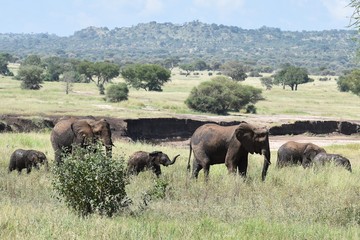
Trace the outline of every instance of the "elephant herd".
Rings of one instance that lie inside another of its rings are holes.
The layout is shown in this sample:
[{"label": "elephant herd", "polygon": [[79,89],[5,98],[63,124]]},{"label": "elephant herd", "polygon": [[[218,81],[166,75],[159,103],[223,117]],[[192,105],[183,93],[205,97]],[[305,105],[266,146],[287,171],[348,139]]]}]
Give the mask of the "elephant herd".
[{"label": "elephant herd", "polygon": [[[190,172],[190,161],[192,152],[194,156],[193,160],[192,177],[197,178],[200,170],[204,169],[205,179],[208,179],[210,167],[212,165],[225,163],[229,173],[233,174],[237,172],[244,177],[246,176],[248,163],[248,155],[256,153],[264,156],[261,178],[265,180],[270,163],[271,165],[270,156],[269,131],[264,127],[259,127],[246,122],[242,122],[234,126],[222,126],[215,124],[205,124],[196,129],[190,140],[190,150],[187,168]],[[93,117],[81,118],[69,117],[59,120],[52,130],[50,138],[55,155],[55,160],[56,164],[61,164],[63,156],[72,152],[75,145],[84,148],[100,140],[106,150],[105,152],[108,157],[112,157],[112,147],[114,146],[112,141],[110,124],[104,119],[97,120]],[[305,168],[312,166],[321,166],[330,162],[344,167],[351,172],[351,165],[349,159],[337,154],[329,154],[322,148],[312,143],[301,143],[290,141],[284,144],[278,149],[277,156],[277,168],[294,165],[301,165]],[[152,170],[159,177],[161,173],[160,165],[167,166],[174,164],[179,155],[176,155],[171,161],[168,155],[160,151],[147,152],[141,151],[137,151],[130,156],[127,165],[127,170],[128,174],[137,174],[145,170]],[[48,169],[48,161],[44,153],[36,150],[32,150],[16,149],[11,156],[8,171],[17,170],[20,174],[22,169],[27,168],[27,174],[31,172],[32,167],[39,169],[39,165],[44,164]]]}]

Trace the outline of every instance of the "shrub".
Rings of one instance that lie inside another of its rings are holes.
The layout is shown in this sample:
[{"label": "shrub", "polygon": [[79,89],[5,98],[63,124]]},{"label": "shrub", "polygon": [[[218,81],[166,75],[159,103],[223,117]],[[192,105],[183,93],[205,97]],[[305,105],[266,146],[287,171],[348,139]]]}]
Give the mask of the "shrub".
[{"label": "shrub", "polygon": [[226,114],[230,110],[238,111],[245,106],[250,103],[254,104],[258,101],[263,99],[261,95],[261,90],[257,88],[250,86],[240,84],[225,77],[214,77],[211,81],[203,82],[197,87],[193,88],[189,96],[185,102],[187,106],[195,110],[203,112],[207,112],[219,114]]},{"label": "shrub", "polygon": [[62,164],[54,167],[54,178],[52,182],[53,187],[59,195],[59,199],[64,201],[66,205],[82,216],[94,213],[111,217],[116,213],[129,204],[125,190],[125,186],[127,183],[124,167],[124,158],[114,159],[110,159],[106,157],[101,148],[101,143],[97,146],[86,149],[80,148],[75,148],[74,153],[69,156],[65,156]]},{"label": "shrub", "polygon": [[128,99],[128,94],[129,90],[126,84],[127,83],[120,83],[116,84],[113,84],[109,86],[106,92],[106,97],[107,101],[114,102],[118,102],[123,101]]}]

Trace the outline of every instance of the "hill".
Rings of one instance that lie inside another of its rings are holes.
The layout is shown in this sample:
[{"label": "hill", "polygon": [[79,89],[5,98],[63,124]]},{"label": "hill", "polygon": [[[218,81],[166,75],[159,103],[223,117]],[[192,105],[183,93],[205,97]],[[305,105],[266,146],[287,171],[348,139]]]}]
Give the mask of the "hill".
[{"label": "hill", "polygon": [[94,61],[99,60],[108,60],[123,64],[130,62],[162,62],[166,59],[175,58],[183,62],[187,62],[202,59],[210,64],[230,60],[240,60],[251,66],[269,66],[276,68],[285,63],[306,67],[312,74],[339,74],[344,70],[355,67],[354,57],[357,47],[355,39],[358,33],[353,30],[299,31],[283,31],[277,28],[262,27],[258,29],[243,29],[238,27],[204,23],[197,21],[192,21],[181,25],[169,23],[159,23],[155,22],[143,23],[130,27],[117,28],[110,30],[106,28],[89,27],[76,32],[68,37],[60,37],[53,34],[23,34],[7,33],[0,34],[0,52],[10,53],[21,58],[28,54],[38,54],[44,56],[55,56],[85,59]]}]

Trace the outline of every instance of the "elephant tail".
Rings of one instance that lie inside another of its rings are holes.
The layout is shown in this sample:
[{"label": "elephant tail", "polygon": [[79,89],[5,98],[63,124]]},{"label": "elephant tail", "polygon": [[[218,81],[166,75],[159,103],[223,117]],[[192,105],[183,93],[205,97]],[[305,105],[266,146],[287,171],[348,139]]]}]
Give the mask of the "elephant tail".
[{"label": "elephant tail", "polygon": [[187,167],[187,171],[190,172],[191,168],[190,170],[190,162],[192,150],[192,146],[190,141],[190,149],[188,163]]}]

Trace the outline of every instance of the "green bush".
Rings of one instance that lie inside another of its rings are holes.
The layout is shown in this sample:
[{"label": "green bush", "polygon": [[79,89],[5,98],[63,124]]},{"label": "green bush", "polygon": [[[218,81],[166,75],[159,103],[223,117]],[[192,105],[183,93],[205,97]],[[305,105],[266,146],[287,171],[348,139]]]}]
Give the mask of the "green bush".
[{"label": "green bush", "polygon": [[65,202],[67,206],[71,208],[80,215],[83,216],[94,213],[111,217],[129,204],[129,200],[125,191],[125,187],[127,182],[124,166],[124,158],[114,159],[110,159],[105,156],[100,145],[86,149],[76,147],[72,155],[64,157],[64,162],[54,167],[54,177],[52,184],[55,190],[59,195],[59,199]]},{"label": "green bush", "polygon": [[109,86],[106,92],[106,97],[107,101],[114,102],[118,102],[129,99],[128,98],[128,94],[129,90],[126,84],[127,83],[120,83],[116,84],[113,84]]},{"label": "green bush", "polygon": [[225,77],[214,77],[211,81],[207,81],[202,83],[197,87],[193,88],[189,96],[185,102],[189,108],[202,112],[207,112],[219,114],[226,114],[229,110],[238,111],[250,103],[254,104],[258,101],[263,99],[261,95],[262,90],[251,86],[243,85],[236,82]]}]

